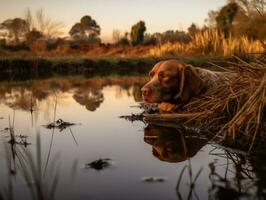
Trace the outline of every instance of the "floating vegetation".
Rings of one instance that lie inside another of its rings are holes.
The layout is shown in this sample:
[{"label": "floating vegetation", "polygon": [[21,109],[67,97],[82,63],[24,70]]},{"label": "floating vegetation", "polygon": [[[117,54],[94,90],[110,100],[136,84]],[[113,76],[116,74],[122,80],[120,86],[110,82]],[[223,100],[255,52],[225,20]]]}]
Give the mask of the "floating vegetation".
[{"label": "floating vegetation", "polygon": [[140,114],[134,114],[121,116],[119,117],[129,121],[133,122],[134,121],[143,121],[144,116],[143,113],[138,113]]},{"label": "floating vegetation", "polygon": [[89,168],[96,169],[94,170],[100,171],[111,166],[112,165],[111,161],[113,161],[109,158],[101,159],[100,157],[100,159],[93,161],[89,163],[85,164],[85,168]]},{"label": "floating vegetation", "polygon": [[125,119],[132,122],[135,121],[144,121],[144,118],[145,114],[152,114],[159,113],[159,111],[158,104],[152,103],[154,104],[141,103],[138,105],[133,107],[137,107],[144,110],[142,111],[144,112],[142,112],[138,114],[134,114],[121,116],[119,117]]},{"label": "floating vegetation", "polygon": [[60,130],[60,132],[65,129],[71,126],[77,125],[77,124],[69,122],[66,122],[61,119],[59,119],[54,122],[50,123],[46,125],[43,126],[46,127],[48,129],[55,129],[55,128]]},{"label": "floating vegetation", "polygon": [[144,182],[151,182],[149,183],[153,182],[151,183],[158,182],[165,182],[166,180],[166,179],[162,177],[158,177],[153,176],[149,177],[143,177],[142,180]]}]

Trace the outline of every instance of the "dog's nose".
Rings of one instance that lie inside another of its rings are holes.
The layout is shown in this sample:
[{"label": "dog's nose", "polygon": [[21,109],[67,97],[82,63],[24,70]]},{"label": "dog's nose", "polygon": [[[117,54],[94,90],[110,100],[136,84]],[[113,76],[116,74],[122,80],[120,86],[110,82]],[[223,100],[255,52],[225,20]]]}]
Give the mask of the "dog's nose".
[{"label": "dog's nose", "polygon": [[141,90],[143,96],[147,96],[151,93],[151,89],[147,87],[143,87]]}]

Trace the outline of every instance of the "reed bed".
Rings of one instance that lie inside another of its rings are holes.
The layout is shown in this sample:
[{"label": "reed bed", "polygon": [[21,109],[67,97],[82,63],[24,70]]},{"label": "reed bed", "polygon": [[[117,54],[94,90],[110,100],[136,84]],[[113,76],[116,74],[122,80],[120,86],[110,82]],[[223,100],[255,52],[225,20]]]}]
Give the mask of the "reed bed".
[{"label": "reed bed", "polygon": [[167,43],[150,49],[150,55],[155,56],[166,56],[189,55],[216,55],[231,56],[237,54],[256,53],[260,53],[264,51],[263,43],[258,40],[254,40],[250,39],[246,36],[238,37],[233,37],[231,34],[229,37],[225,37],[225,35],[214,29],[209,29],[204,31],[197,33],[192,37],[190,42],[186,43],[182,42],[171,43]]},{"label": "reed bed", "polygon": [[258,59],[252,63],[248,63],[238,58],[239,63],[231,63],[232,67],[230,69],[229,74],[235,73],[235,78],[230,78],[224,83],[219,83],[213,88],[209,90],[203,95],[180,108],[179,112],[175,114],[158,114],[145,116],[145,119],[150,122],[169,122],[169,121],[177,123],[181,121],[187,124],[192,124],[201,129],[208,129],[216,133],[216,138],[223,140],[226,138],[239,138],[239,135],[246,136],[245,138],[249,138],[249,150],[252,150],[256,140],[259,139],[266,138],[266,57]]}]

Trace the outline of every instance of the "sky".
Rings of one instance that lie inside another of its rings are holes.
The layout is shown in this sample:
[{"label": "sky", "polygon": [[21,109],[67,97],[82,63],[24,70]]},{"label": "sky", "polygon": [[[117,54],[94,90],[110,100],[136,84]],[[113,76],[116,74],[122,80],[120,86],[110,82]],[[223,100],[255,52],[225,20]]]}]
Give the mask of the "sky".
[{"label": "sky", "polygon": [[98,22],[101,28],[101,38],[106,41],[111,40],[113,30],[116,29],[120,30],[121,32],[130,31],[131,26],[140,20],[146,21],[147,32],[151,33],[158,32],[163,32],[167,30],[186,30],[190,25],[193,22],[200,26],[204,26],[204,20],[210,10],[215,10],[226,4],[226,0],[0,0],[0,22],[4,21],[5,19],[17,17],[23,17],[26,9],[30,8],[33,13],[37,10],[41,8],[44,10],[45,15],[53,20],[61,21],[64,23],[66,32],[70,29],[72,25],[79,21],[82,16],[89,15]]}]

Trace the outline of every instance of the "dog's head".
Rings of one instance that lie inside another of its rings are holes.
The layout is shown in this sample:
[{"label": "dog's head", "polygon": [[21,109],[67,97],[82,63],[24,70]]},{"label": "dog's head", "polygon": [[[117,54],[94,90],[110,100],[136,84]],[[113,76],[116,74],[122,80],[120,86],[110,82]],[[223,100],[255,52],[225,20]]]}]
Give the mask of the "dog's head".
[{"label": "dog's head", "polygon": [[203,80],[199,77],[195,68],[190,65],[186,65],[180,62],[173,60],[167,60],[169,61],[164,61],[157,63],[149,73],[150,81],[143,86],[141,90],[142,92],[142,96],[144,101],[151,103],[169,102],[172,103],[178,101],[176,100],[180,100],[183,102],[187,102],[193,97],[199,94],[203,88],[204,84]]}]

